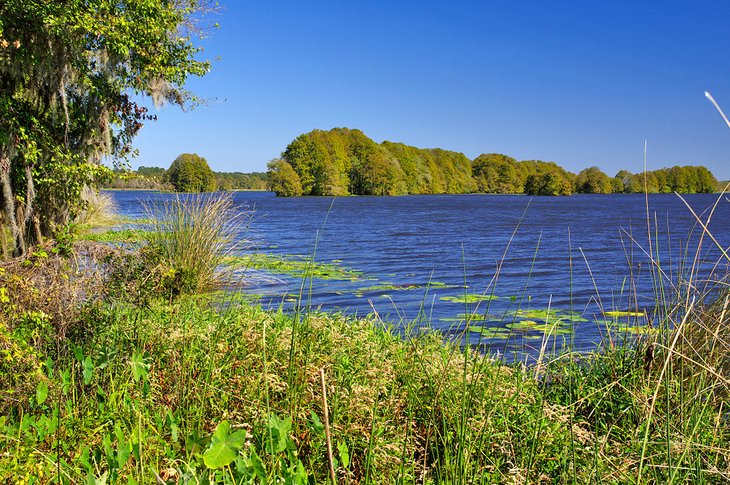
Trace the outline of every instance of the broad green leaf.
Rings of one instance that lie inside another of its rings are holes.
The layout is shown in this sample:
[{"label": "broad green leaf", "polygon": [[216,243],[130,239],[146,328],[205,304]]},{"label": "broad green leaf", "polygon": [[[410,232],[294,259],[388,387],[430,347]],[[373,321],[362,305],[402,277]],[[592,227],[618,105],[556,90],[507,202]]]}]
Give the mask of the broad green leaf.
[{"label": "broad green leaf", "polygon": [[43,380],[41,380],[38,385],[36,389],[36,401],[38,405],[43,404],[46,400],[48,396],[49,391],[48,384]]},{"label": "broad green leaf", "polygon": [[87,356],[83,361],[82,366],[83,364],[83,381],[85,385],[88,385],[91,381],[93,377],[94,364],[90,356]]},{"label": "broad green leaf", "polygon": [[136,382],[140,380],[146,380],[148,373],[148,365],[145,361],[143,354],[136,352],[132,355],[130,363],[132,368],[133,377]]},{"label": "broad green leaf", "polygon": [[239,450],[244,446],[246,435],[244,431],[240,430],[230,434],[230,425],[228,421],[222,421],[217,427],[212,436],[211,444],[209,448],[203,455],[204,462],[207,467],[213,469],[218,469],[228,465],[234,461]]},{"label": "broad green leaf", "polygon": [[340,458],[342,465],[345,469],[349,468],[350,461],[349,450],[346,442],[342,441],[338,441],[337,446]]},{"label": "broad green leaf", "polygon": [[278,418],[275,414],[272,414],[269,419],[268,429],[270,441],[267,451],[274,453],[279,453],[285,451],[287,447],[287,441],[292,428],[292,422],[291,418],[287,417],[283,419]]}]

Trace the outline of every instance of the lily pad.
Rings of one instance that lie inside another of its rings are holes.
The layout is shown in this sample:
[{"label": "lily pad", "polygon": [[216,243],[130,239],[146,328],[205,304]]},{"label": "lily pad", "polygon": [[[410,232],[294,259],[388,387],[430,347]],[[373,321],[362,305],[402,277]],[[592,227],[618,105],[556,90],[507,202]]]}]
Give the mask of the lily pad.
[{"label": "lily pad", "polygon": [[542,323],[531,320],[523,320],[521,321],[513,322],[506,325],[510,329],[517,331],[527,332],[531,331],[551,335],[562,335],[571,334],[573,330],[571,326],[566,325],[561,322],[546,323]]},{"label": "lily pad", "polygon": [[608,317],[614,318],[627,317],[642,317],[646,315],[644,312],[624,311],[607,311],[602,314]]},{"label": "lily pad", "polygon": [[556,321],[577,323],[578,322],[586,322],[590,321],[577,312],[572,312],[567,310],[555,309],[519,309],[508,313],[510,316],[532,320],[540,320],[551,323]]},{"label": "lily pad", "polygon": [[497,296],[493,295],[476,294],[472,293],[469,293],[456,296],[445,296],[440,298],[440,300],[455,303],[478,303],[484,301],[490,301],[498,298]]},{"label": "lily pad", "polygon": [[619,322],[615,320],[598,320],[595,322],[609,328],[610,332],[621,333],[626,333],[636,335],[644,335],[656,332],[658,331],[658,329],[644,325],[633,324],[625,322]]},{"label": "lily pad", "polygon": [[467,329],[473,333],[479,333],[484,337],[491,340],[506,340],[513,336],[513,333],[509,330],[504,328],[496,327],[469,326]]},{"label": "lily pad", "polygon": [[309,258],[300,258],[293,256],[283,256],[261,253],[255,253],[246,255],[227,258],[226,263],[234,267],[261,270],[276,274],[281,274],[299,278],[314,278],[326,280],[345,280],[356,281],[362,278],[362,273],[333,263],[321,263],[313,261]]}]

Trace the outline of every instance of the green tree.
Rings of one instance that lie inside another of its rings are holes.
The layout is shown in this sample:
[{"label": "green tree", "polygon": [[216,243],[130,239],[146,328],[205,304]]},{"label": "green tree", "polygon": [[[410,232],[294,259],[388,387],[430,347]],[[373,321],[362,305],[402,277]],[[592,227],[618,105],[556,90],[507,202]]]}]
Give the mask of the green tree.
[{"label": "green tree", "polygon": [[132,153],[131,142],[144,122],[154,118],[130,94],[147,94],[157,103],[168,101],[181,105],[194,103],[195,99],[182,88],[189,75],[205,75],[210,65],[196,59],[199,49],[190,41],[190,34],[195,32],[190,19],[203,11],[202,3],[196,0],[176,2],[151,2],[135,0],[4,0],[0,5],[0,188],[3,223],[13,232],[16,253],[23,253],[31,245],[68,223],[81,206],[80,194],[83,187],[112,174],[97,164],[106,154],[119,162]]},{"label": "green tree", "polygon": [[269,161],[268,169],[269,188],[279,196],[289,197],[292,196],[302,196],[303,190],[299,176],[289,163],[280,159]]},{"label": "green tree", "polygon": [[524,181],[519,178],[517,167],[517,161],[513,158],[502,154],[493,153],[489,154],[480,154],[472,163],[472,170],[477,192],[508,194],[522,193]]},{"label": "green tree", "polygon": [[557,171],[543,171],[545,172],[528,175],[525,182],[524,193],[528,195],[552,196],[571,195],[571,185],[569,180],[564,177]]},{"label": "green tree", "polygon": [[577,193],[588,194],[609,194],[612,190],[612,186],[611,179],[603,172],[599,168],[594,166],[583,170],[578,173],[575,183],[575,190]]},{"label": "green tree", "polygon": [[166,174],[166,179],[172,186],[175,191],[180,192],[210,192],[217,190],[217,183],[215,174],[209,166],[206,160],[196,154],[181,154],[172,163]]},{"label": "green tree", "polygon": [[360,195],[398,195],[402,178],[402,171],[397,161],[388,151],[381,147],[377,147],[378,149],[369,154],[365,159],[355,165],[352,173],[353,187],[353,193]]}]

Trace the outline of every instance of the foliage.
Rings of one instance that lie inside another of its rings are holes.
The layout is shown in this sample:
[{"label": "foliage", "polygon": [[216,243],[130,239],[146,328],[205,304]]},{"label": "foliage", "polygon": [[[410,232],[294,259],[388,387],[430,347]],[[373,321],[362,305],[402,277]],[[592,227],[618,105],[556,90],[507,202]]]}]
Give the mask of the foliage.
[{"label": "foliage", "polygon": [[228,254],[238,245],[243,244],[242,233],[250,215],[234,207],[231,197],[227,195],[183,195],[147,207],[150,229],[146,234],[148,239],[149,249],[159,254],[160,262],[158,270],[162,272],[167,294],[173,297],[181,294],[201,292],[212,288],[219,277],[218,270]]},{"label": "foliage", "polygon": [[510,157],[500,154],[481,154],[472,163],[473,176],[476,182],[478,192],[506,194],[517,194],[523,192],[523,182],[518,175],[517,165],[517,161]]},{"label": "foliage", "polygon": [[[21,331],[24,311],[19,305],[4,321],[19,351],[7,362],[19,371],[27,361],[30,379],[11,385],[12,372],[0,374],[18,405],[9,406],[0,421],[0,478],[20,482],[31,478],[47,482],[56,481],[58,470],[51,455],[60,457],[62,479],[74,483],[108,480],[119,483],[173,482],[204,483],[326,483],[328,458],[319,378],[325,368],[334,464],[338,477],[346,483],[478,483],[529,482],[584,483],[595,481],[636,483],[640,464],[646,462],[645,483],[723,483],[730,458],[729,436],[723,425],[725,379],[712,374],[723,368],[671,359],[671,379],[662,378],[662,346],[673,340],[672,332],[663,337],[649,366],[646,342],[593,355],[566,355],[537,368],[509,367],[429,333],[394,332],[375,319],[353,319],[313,312],[290,316],[243,304],[217,310],[184,298],[175,302],[134,308],[125,295],[110,293],[106,305],[87,305],[66,318],[77,321],[67,327],[90,328],[94,332],[55,334],[57,327],[49,327],[48,345]],[[697,317],[719,322],[725,305],[722,299]],[[646,452],[642,453],[644,430],[651,429]]]},{"label": "foliage", "polygon": [[268,175],[264,172],[253,172],[249,173],[235,172],[215,172],[216,179],[219,190],[255,190],[259,191],[268,190]]},{"label": "foliage", "polygon": [[269,189],[274,192],[279,196],[289,197],[302,195],[303,191],[300,179],[298,175],[294,170],[290,164],[282,160],[272,160],[268,165]]},{"label": "foliage", "polygon": [[563,195],[570,195],[573,191],[573,182],[575,175],[565,170],[553,162],[546,162],[538,160],[530,160],[518,162],[518,172],[524,179],[523,189],[525,194],[530,195],[548,195],[552,196]]},{"label": "foliage", "polygon": [[270,162],[268,169],[270,189],[282,196],[317,195],[375,195],[483,193],[541,195],[549,196],[570,195],[575,192],[590,194],[657,192],[699,193],[718,191],[718,181],[705,167],[680,166],[634,175],[624,169],[611,179],[597,167],[590,167],[576,175],[567,171],[555,163],[538,160],[518,161],[504,154],[493,153],[480,155],[470,162],[463,154],[439,149],[423,149],[388,141],[378,144],[357,129],[335,128],[328,131],[316,130],[300,135],[287,146],[280,159]]},{"label": "foliage", "polygon": [[594,166],[583,170],[577,175],[575,182],[575,192],[583,194],[607,194],[612,192],[612,186],[610,178],[603,172],[599,168]]},{"label": "foliage", "polygon": [[71,1],[8,0],[0,4],[0,176],[3,222],[11,230],[16,253],[24,253],[32,244],[66,226],[79,211],[81,189],[110,177],[109,170],[96,165],[105,154],[121,161],[131,154],[131,141],[145,121],[156,118],[131,98],[132,94],[148,94],[156,102],[170,101],[183,106],[195,101],[182,87],[189,75],[205,75],[209,65],[195,58],[199,50],[191,43],[190,34],[195,32],[190,20],[205,7],[196,0],[181,2],[151,2],[99,0],[84,2]]},{"label": "foliage", "polygon": [[192,193],[199,192],[211,192],[217,190],[217,183],[215,175],[209,166],[206,160],[196,154],[180,154],[172,163],[165,175],[165,180],[169,182],[175,191],[180,192]]},{"label": "foliage", "polygon": [[282,160],[273,162],[269,167],[272,186],[277,188],[276,192],[282,195],[288,192],[298,194],[296,178],[283,163],[288,164],[299,179],[302,195],[398,195],[412,193],[458,193],[471,192],[474,186],[471,176],[471,163],[463,154],[439,149],[421,149],[391,142],[376,143],[359,130],[336,128],[329,131],[316,130],[299,136],[289,144],[282,154]]}]

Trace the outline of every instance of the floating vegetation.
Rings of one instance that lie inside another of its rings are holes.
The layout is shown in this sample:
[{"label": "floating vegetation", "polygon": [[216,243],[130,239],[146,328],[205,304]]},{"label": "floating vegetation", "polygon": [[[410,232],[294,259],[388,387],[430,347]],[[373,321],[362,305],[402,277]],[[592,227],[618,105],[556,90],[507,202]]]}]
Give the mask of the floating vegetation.
[{"label": "floating vegetation", "polygon": [[566,310],[556,309],[531,309],[527,310],[523,309],[519,309],[508,313],[509,316],[531,320],[541,320],[547,322],[554,322],[556,321],[578,323],[576,322],[588,322],[589,320],[585,318],[579,313]]},{"label": "floating vegetation", "polygon": [[646,316],[645,312],[623,311],[607,311],[602,314],[608,317],[612,318],[629,317],[642,317]]},{"label": "floating vegetation", "polygon": [[508,329],[497,327],[491,327],[473,326],[471,325],[466,328],[469,332],[481,334],[481,336],[490,340],[507,340],[512,337],[514,337],[514,333]]},{"label": "floating vegetation", "polygon": [[442,289],[451,288],[455,288],[459,286],[455,285],[450,285],[444,282],[436,281],[430,281],[427,285],[427,287],[432,288]]},{"label": "floating vegetation", "polygon": [[[456,286],[440,282],[430,282],[425,284],[415,283],[398,284],[387,282],[360,288],[353,293],[357,297],[362,297],[366,294],[388,291],[405,291],[421,289],[425,288],[434,289],[454,288]],[[380,295],[387,297],[388,295]]]},{"label": "floating vegetation", "polygon": [[148,236],[152,231],[148,231],[139,229],[121,229],[117,230],[108,230],[104,232],[92,232],[81,235],[81,239],[91,241],[105,243],[126,243],[128,244],[141,243],[147,240]]},{"label": "floating vegetation", "polygon": [[457,323],[462,322],[479,322],[496,321],[499,319],[491,315],[477,314],[470,314],[460,313],[453,317],[447,317],[439,318],[439,321],[446,322]]},{"label": "floating vegetation", "polygon": [[445,296],[440,298],[440,300],[447,301],[454,303],[462,303],[460,304],[469,303],[467,304],[476,303],[497,299],[498,297],[494,295],[476,294],[472,293],[469,293],[456,296]]},{"label": "floating vegetation", "polygon": [[539,322],[532,320],[520,320],[522,321],[512,322],[505,326],[512,330],[522,332],[538,332],[542,334],[553,335],[570,335],[573,331],[572,325],[568,324],[564,321],[558,320],[551,323],[547,322]]},{"label": "floating vegetation", "polygon": [[617,333],[623,333],[637,335],[644,335],[657,332],[659,329],[645,325],[635,324],[624,322],[619,322],[615,320],[598,320],[595,322],[606,327],[612,332]]},{"label": "floating vegetation", "polygon": [[309,258],[299,258],[292,256],[283,256],[261,253],[254,253],[246,255],[227,258],[226,263],[234,267],[267,271],[271,273],[280,274],[298,278],[314,278],[328,280],[345,280],[356,281],[362,278],[362,272],[353,270],[334,263],[321,263],[313,261]]}]

